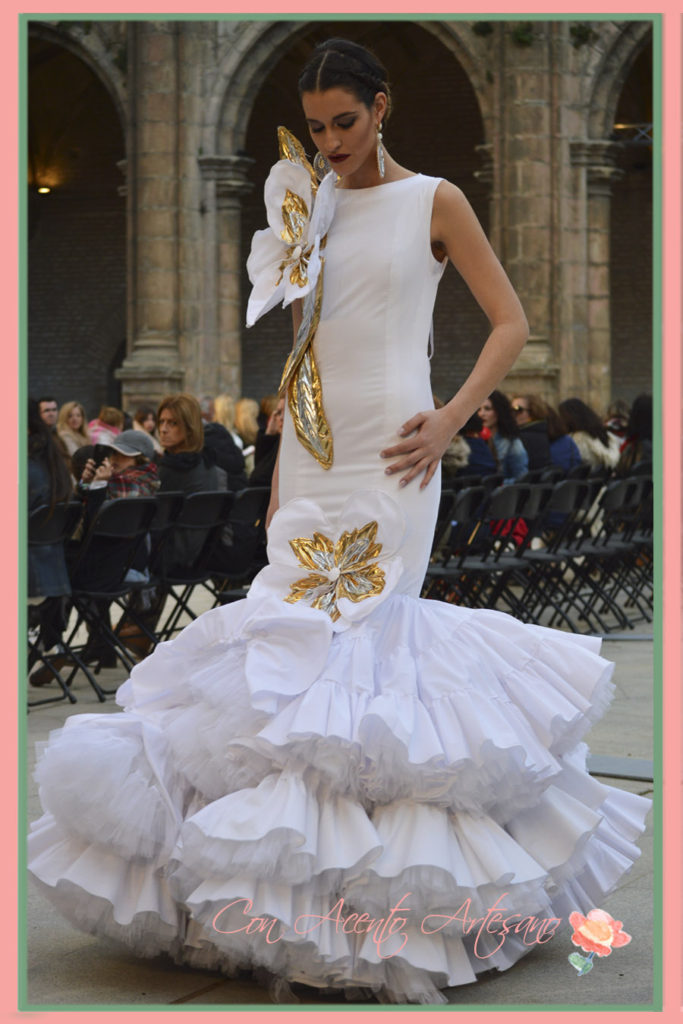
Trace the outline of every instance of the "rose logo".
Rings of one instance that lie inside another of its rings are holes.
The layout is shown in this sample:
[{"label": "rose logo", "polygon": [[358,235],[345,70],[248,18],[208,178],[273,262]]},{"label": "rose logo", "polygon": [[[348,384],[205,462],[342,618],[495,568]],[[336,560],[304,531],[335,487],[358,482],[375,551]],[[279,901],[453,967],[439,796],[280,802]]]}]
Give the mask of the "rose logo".
[{"label": "rose logo", "polygon": [[569,922],[574,930],[571,939],[573,944],[579,947],[589,955],[585,958],[578,952],[571,953],[568,958],[581,977],[592,969],[595,955],[602,957],[610,955],[613,949],[627,945],[631,940],[631,936],[623,930],[623,923],[614,919],[606,912],[600,909],[592,909],[587,916],[574,911],[569,917]]}]

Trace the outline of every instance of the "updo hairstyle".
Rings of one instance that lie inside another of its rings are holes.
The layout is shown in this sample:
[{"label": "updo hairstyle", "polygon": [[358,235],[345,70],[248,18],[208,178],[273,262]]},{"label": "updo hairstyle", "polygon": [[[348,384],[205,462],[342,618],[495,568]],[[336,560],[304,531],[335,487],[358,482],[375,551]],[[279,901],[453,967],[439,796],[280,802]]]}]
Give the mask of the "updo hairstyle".
[{"label": "updo hairstyle", "polygon": [[387,106],[384,117],[387,121],[391,110],[391,94],[386,70],[374,54],[361,45],[342,38],[332,38],[318,44],[303,69],[298,82],[299,95],[308,92],[325,91],[332,88],[343,88],[354,94],[369,110],[372,106],[376,95],[380,91],[387,95]]}]

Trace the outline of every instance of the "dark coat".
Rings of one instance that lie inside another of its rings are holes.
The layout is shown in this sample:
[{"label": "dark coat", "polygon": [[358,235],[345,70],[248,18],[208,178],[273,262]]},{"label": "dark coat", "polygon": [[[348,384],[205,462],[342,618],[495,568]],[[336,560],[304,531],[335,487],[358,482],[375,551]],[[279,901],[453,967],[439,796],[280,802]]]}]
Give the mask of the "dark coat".
[{"label": "dark coat", "polygon": [[234,491],[240,490],[247,486],[244,457],[242,451],[236,443],[230,432],[219,422],[204,423],[204,441],[205,449],[213,452],[216,465],[227,473],[227,489]]},{"label": "dark coat", "polygon": [[[63,544],[50,544],[28,548],[28,596],[33,597],[53,597],[71,594],[71,587],[68,574]],[[47,468],[40,456],[28,457],[28,507],[29,513],[43,505],[50,505],[51,486]]]},{"label": "dark coat", "polygon": [[520,437],[528,455],[528,471],[543,469],[552,464],[548,434],[546,420],[537,420],[520,426]]},{"label": "dark coat", "polygon": [[158,464],[160,484],[160,491],[181,491],[186,494],[219,489],[219,479],[214,458],[210,452],[183,452],[175,453],[165,452]]},{"label": "dark coat", "polygon": [[487,476],[499,472],[496,460],[487,441],[479,437],[466,436],[465,440],[470,449],[470,457],[467,466],[457,472],[456,476],[472,475]]},{"label": "dark coat", "polygon": [[582,459],[578,448],[570,435],[565,434],[550,443],[550,447],[552,464],[560,467],[567,473],[573,468],[581,463]]},{"label": "dark coat", "polygon": [[255,462],[254,468],[249,478],[249,487],[265,487],[271,485],[279,448],[280,434],[267,434],[263,431],[259,431],[255,446],[254,458]]},{"label": "dark coat", "polygon": [[[202,452],[185,452],[173,453],[165,452],[159,463],[160,491],[181,491],[188,494],[204,491],[220,491],[219,476],[212,451],[205,448]],[[175,531],[173,550],[166,553],[169,564],[185,566],[194,561],[201,551],[204,539],[201,533],[187,529]]]}]

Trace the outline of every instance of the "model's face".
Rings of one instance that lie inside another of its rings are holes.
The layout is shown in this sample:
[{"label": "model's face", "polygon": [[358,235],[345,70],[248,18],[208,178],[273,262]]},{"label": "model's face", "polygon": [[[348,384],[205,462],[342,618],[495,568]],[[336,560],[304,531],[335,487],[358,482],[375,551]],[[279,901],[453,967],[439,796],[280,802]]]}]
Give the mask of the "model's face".
[{"label": "model's face", "polygon": [[74,430],[80,430],[83,424],[83,414],[78,406],[74,406],[67,417],[67,422],[69,427]]},{"label": "model's face", "polygon": [[494,409],[489,399],[488,399],[479,407],[478,414],[484,426],[491,430],[495,429],[497,425],[497,417]]},{"label": "model's face", "polygon": [[517,423],[521,425],[531,422],[531,416],[526,401],[522,398],[515,398],[512,403],[512,407]]},{"label": "model's face", "polygon": [[56,424],[58,416],[58,407],[56,402],[41,402],[39,408],[40,416],[44,423],[51,427]]},{"label": "model's face", "polygon": [[163,409],[160,415],[158,423],[158,431],[161,444],[164,449],[171,452],[182,450],[186,442],[186,437],[184,428],[182,423],[170,409]]},{"label": "model's face", "polygon": [[369,108],[351,92],[343,88],[335,87],[323,91],[303,93],[302,104],[311,137],[317,148],[329,162],[337,174],[353,182],[356,175],[370,172],[376,174],[377,127],[386,108],[386,96],[382,93],[377,94],[373,108]]}]

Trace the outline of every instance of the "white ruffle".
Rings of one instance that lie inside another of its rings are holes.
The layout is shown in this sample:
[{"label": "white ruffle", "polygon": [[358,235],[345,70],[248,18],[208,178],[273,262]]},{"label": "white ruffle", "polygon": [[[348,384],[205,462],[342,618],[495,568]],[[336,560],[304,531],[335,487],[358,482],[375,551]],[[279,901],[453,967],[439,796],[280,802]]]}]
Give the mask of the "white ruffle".
[{"label": "white ruffle", "polygon": [[[232,604],[205,614],[137,667],[117,695],[125,714],[73,716],[49,741],[36,771],[46,812],[29,835],[30,867],[46,892],[78,927],[116,938],[146,956],[164,950],[180,962],[226,971],[261,967],[282,978],[325,987],[365,987],[387,1001],[440,1002],[439,987],[472,982],[482,970],[507,968],[534,945],[520,933],[476,935],[458,920],[429,935],[419,925],[429,915],[481,917],[498,904],[509,914],[550,920],[595,907],[632,866],[649,801],[590,779],[585,770],[586,747],[578,741],[611,699],[610,665],[599,656],[596,640],[522,625],[499,612],[475,611],[394,594],[360,622],[334,633],[328,614],[268,597]],[[408,939],[378,946],[370,935],[347,933],[330,919],[302,932],[301,921],[327,917],[341,898],[345,912],[382,918],[406,896]],[[88,787],[82,787],[82,764],[88,765]]]}]

